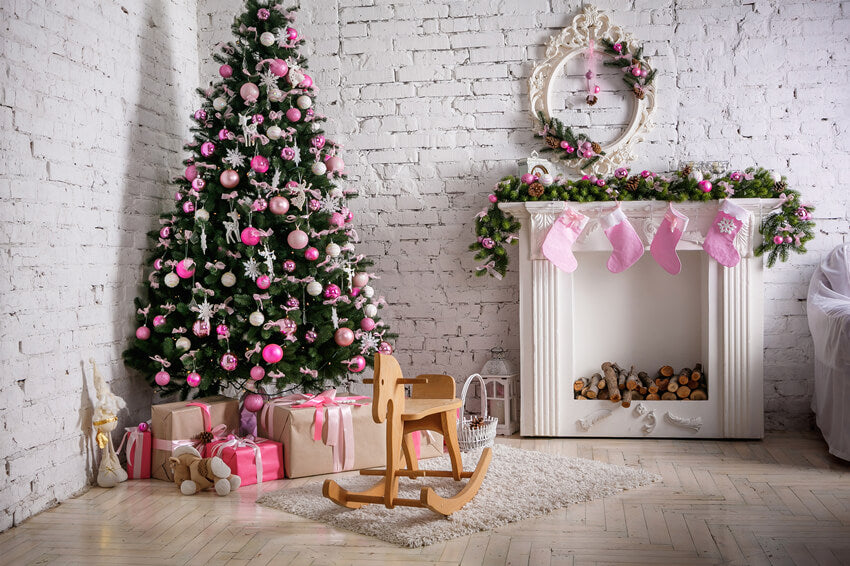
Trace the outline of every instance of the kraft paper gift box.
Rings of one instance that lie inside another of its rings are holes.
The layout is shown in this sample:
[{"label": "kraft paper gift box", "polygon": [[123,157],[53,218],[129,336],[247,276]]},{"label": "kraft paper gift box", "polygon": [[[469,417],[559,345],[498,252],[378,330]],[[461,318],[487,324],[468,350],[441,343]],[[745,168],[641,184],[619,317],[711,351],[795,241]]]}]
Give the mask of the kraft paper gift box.
[{"label": "kraft paper gift box", "polygon": [[[294,395],[272,400],[265,405],[258,418],[259,436],[282,442],[284,449],[284,465],[286,477],[292,478],[385,466],[386,460],[386,423],[375,423],[372,417],[372,408],[368,397],[349,402],[327,391],[317,396]],[[443,436],[433,432],[427,435],[414,432],[414,446],[421,459],[443,455]],[[321,435],[318,439],[314,433],[318,409]],[[317,398],[319,406],[296,407],[301,404],[308,403]],[[345,424],[348,419],[339,413],[350,412],[350,425]],[[332,399],[333,404],[324,404],[322,397]]]},{"label": "kraft paper gift box", "polygon": [[257,484],[266,481],[272,481],[284,478],[283,447],[281,443],[263,438],[248,439],[244,438],[235,438],[228,440],[217,440],[205,445],[204,457],[219,457],[230,467],[231,473],[240,476],[242,486]]},{"label": "kraft paper gift box", "polygon": [[[218,427],[223,434],[238,432],[240,417],[238,400],[223,396],[216,396],[151,406],[151,432],[153,439],[152,466],[151,473],[152,477],[166,481],[174,481],[169,459],[173,450],[182,445],[193,445],[203,455],[203,443],[198,437],[204,432],[210,432],[213,427]],[[203,404],[206,410],[196,404]]]},{"label": "kraft paper gift box", "polygon": [[152,438],[150,430],[140,430],[138,426],[133,427],[125,427],[125,434],[116,452],[119,453],[124,449],[126,453],[128,479],[147,479],[151,477]]}]

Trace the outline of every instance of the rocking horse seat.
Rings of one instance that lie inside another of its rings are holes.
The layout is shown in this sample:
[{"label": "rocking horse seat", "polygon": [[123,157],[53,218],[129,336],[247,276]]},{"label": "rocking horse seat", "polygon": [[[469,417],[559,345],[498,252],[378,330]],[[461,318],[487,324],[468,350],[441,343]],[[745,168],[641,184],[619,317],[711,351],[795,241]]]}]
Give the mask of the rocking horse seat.
[{"label": "rocking horse seat", "polygon": [[406,399],[404,411],[401,415],[401,421],[410,421],[419,420],[430,415],[443,412],[449,409],[456,409],[461,407],[461,399],[418,399],[412,398]]}]

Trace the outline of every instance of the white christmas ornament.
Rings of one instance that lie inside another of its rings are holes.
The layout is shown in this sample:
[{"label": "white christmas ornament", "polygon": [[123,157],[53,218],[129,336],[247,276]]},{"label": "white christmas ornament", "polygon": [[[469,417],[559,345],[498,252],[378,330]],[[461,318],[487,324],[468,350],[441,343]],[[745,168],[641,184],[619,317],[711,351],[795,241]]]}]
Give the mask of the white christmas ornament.
[{"label": "white christmas ornament", "polygon": [[325,251],[328,256],[333,257],[338,257],[341,252],[340,246],[335,243],[331,243],[326,246]]},{"label": "white christmas ornament", "polygon": [[306,290],[309,295],[313,296],[317,296],[322,293],[323,288],[321,284],[316,281],[312,281],[307,285]]},{"label": "white christmas ornament", "polygon": [[259,41],[262,45],[268,47],[272,45],[275,41],[275,35],[269,32],[265,32],[260,35]]},{"label": "white christmas ornament", "polygon": [[175,272],[171,272],[164,277],[164,282],[167,287],[171,288],[175,287],[179,284],[180,280],[179,276]]},{"label": "white christmas ornament", "polygon": [[277,140],[282,136],[282,131],[280,127],[276,126],[271,126],[266,130],[266,134],[269,139],[273,140]]},{"label": "white christmas ornament", "polygon": [[699,182],[703,180],[704,178],[703,173],[696,169],[693,169],[690,174],[691,179],[696,180],[694,181]]},{"label": "white christmas ornament", "polygon": [[209,219],[209,213],[206,209],[200,208],[202,209],[197,209],[195,213],[195,219],[197,220],[204,221],[208,221]]},{"label": "white christmas ornament", "polygon": [[361,293],[367,298],[372,298],[374,295],[374,290],[371,286],[367,285],[363,287],[362,286]]},{"label": "white christmas ornament", "polygon": [[276,88],[268,90],[268,99],[273,102],[277,102],[282,101],[285,95],[282,90]]},{"label": "white christmas ornament", "polygon": [[780,173],[773,171],[775,172],[771,172],[771,176],[772,180],[776,183],[780,182],[782,179],[782,177]]},{"label": "white christmas ornament", "polygon": [[378,309],[376,305],[372,304],[367,304],[364,309],[364,312],[367,317],[372,318],[376,316],[378,312]]},{"label": "white christmas ornament", "polygon": [[303,96],[299,96],[296,102],[298,107],[303,110],[309,109],[312,105],[312,101],[310,97],[305,95],[301,95]]},{"label": "white christmas ornament", "polygon": [[540,176],[539,181],[541,184],[545,186],[549,186],[553,184],[554,180],[553,176],[551,174],[545,173]]},{"label": "white christmas ornament", "polygon": [[250,324],[254,326],[258,326],[262,325],[265,319],[263,313],[259,311],[253,311],[249,316],[249,320]]},{"label": "white christmas ornament", "polygon": [[343,190],[342,189],[338,187],[334,187],[329,193],[332,198],[338,199],[343,198],[344,194]]},{"label": "white christmas ornament", "polygon": [[178,350],[183,351],[188,351],[191,346],[191,340],[186,337],[181,337],[176,340],[175,346]]},{"label": "white christmas ornament", "polygon": [[327,168],[325,164],[321,161],[317,161],[312,165],[311,170],[315,175],[323,175],[327,172]]},{"label": "white christmas ornament", "polygon": [[221,111],[225,109],[227,105],[227,102],[225,98],[221,97],[218,97],[213,100],[213,106],[216,111]]},{"label": "white christmas ornament", "polygon": [[223,274],[221,278],[221,283],[226,287],[232,287],[236,282],[236,276],[232,272],[228,271]]}]

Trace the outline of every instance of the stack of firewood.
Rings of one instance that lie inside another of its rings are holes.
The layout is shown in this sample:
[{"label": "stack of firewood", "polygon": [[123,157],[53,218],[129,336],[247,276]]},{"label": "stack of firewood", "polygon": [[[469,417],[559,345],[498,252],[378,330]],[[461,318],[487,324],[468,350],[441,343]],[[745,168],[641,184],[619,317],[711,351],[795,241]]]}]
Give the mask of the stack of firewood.
[{"label": "stack of firewood", "polygon": [[597,373],[588,378],[584,377],[575,380],[574,385],[575,398],[583,400],[590,399],[607,399],[628,408],[633,400],[708,400],[708,387],[707,378],[702,369],[702,365],[698,363],[692,368],[684,368],[677,373],[668,365],[661,367],[653,378],[645,372],[636,372],[634,366],[627,370],[621,368],[617,363],[605,362],[601,367],[603,374]]}]

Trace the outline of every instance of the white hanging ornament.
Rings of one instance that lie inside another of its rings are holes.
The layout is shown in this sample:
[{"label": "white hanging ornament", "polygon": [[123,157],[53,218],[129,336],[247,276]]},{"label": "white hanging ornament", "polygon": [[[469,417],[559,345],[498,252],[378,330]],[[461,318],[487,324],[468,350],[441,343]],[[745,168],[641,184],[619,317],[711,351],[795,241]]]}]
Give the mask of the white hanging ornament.
[{"label": "white hanging ornament", "polygon": [[334,187],[330,192],[330,196],[335,199],[339,199],[344,197],[344,193],[342,189],[338,187]]},{"label": "white hanging ornament", "polygon": [[376,305],[370,303],[366,305],[364,309],[364,313],[367,317],[372,318],[376,316],[378,312],[378,309]]},{"label": "white hanging ornament", "polygon": [[213,101],[213,107],[216,111],[220,111],[224,110],[227,106],[227,102],[225,98],[221,97],[216,97]]},{"label": "white hanging ornament", "polygon": [[369,281],[369,277],[367,273],[363,272],[359,272],[354,275],[352,282],[352,286],[361,288],[367,286]]},{"label": "white hanging ornament", "polygon": [[201,221],[208,221],[209,219],[209,213],[206,209],[202,208],[196,210],[195,215],[195,219]]},{"label": "white hanging ornament", "polygon": [[266,133],[267,137],[271,140],[277,140],[282,136],[282,131],[280,127],[276,126],[272,126],[266,129]]},{"label": "white hanging ornament", "polygon": [[274,44],[276,37],[270,32],[265,32],[260,35],[259,41],[262,45],[268,47]]},{"label": "white hanging ornament", "polygon": [[191,346],[191,340],[186,337],[181,337],[176,340],[175,346],[178,350],[183,351],[188,351]]},{"label": "white hanging ornament", "polygon": [[282,100],[286,96],[282,90],[275,88],[269,89],[267,95],[269,100],[273,102],[278,102]]},{"label": "white hanging ornament", "polygon": [[771,173],[771,179],[776,183],[781,182],[782,178],[781,174],[775,171]]},{"label": "white hanging ornament", "polygon": [[179,284],[180,280],[179,276],[175,272],[171,272],[164,277],[164,282],[167,287],[171,288],[175,287]]},{"label": "white hanging ornament", "polygon": [[545,186],[549,186],[553,184],[554,180],[553,176],[551,174],[545,173],[540,176],[539,181],[541,184]]},{"label": "white hanging ornament", "polygon": [[690,174],[690,178],[696,181],[697,182],[701,182],[704,178],[703,173],[696,169],[693,169]]},{"label": "white hanging ornament", "polygon": [[317,296],[321,294],[323,289],[322,285],[318,281],[313,281],[307,284],[306,290],[309,295],[313,296]]},{"label": "white hanging ornament", "polygon": [[265,320],[263,313],[259,311],[253,311],[249,316],[249,321],[252,326],[261,326]]},{"label": "white hanging ornament", "polygon": [[310,169],[314,175],[323,175],[329,171],[326,165],[320,161],[316,161]]},{"label": "white hanging ornament", "polygon": [[363,287],[362,286],[361,293],[367,298],[372,298],[374,295],[374,290],[371,286],[367,285]]},{"label": "white hanging ornament", "polygon": [[303,110],[309,109],[312,105],[312,99],[308,96],[302,95],[298,97],[296,102],[298,107]]},{"label": "white hanging ornament", "polygon": [[236,282],[236,276],[231,272],[229,271],[224,273],[221,277],[221,282],[223,286],[228,287],[232,287]]},{"label": "white hanging ornament", "polygon": [[332,242],[327,245],[325,249],[326,254],[331,257],[338,257],[341,252],[340,246]]}]

